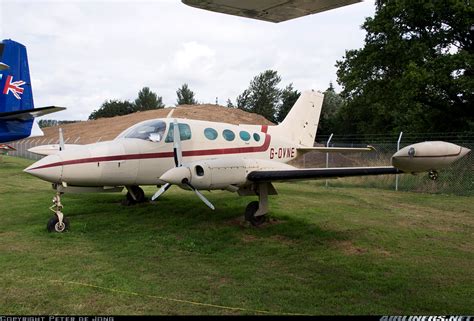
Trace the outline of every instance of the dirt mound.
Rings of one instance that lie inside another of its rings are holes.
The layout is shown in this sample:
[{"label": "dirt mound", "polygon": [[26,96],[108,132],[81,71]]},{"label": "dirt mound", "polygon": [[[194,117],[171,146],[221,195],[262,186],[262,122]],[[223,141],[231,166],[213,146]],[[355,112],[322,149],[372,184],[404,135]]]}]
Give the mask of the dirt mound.
[{"label": "dirt mound", "polygon": [[[114,139],[121,132],[127,128],[139,122],[150,119],[161,118],[165,118],[173,110],[172,117],[189,119],[204,120],[219,122],[224,122],[234,124],[243,124],[272,125],[272,123],[260,115],[243,111],[243,110],[214,105],[205,104],[201,105],[182,105],[175,108],[167,108],[134,113],[127,115],[69,124],[65,124],[60,126],[63,130],[65,142],[70,143],[85,144]],[[52,144],[58,142],[58,126],[43,128],[45,136],[34,139],[46,143]]]}]

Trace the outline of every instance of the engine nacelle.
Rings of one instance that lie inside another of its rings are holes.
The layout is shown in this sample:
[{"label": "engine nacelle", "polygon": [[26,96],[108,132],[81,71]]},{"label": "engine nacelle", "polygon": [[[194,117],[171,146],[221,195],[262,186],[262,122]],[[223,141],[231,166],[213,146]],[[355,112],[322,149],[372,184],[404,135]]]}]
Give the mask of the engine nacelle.
[{"label": "engine nacelle", "polygon": [[286,164],[265,160],[237,158],[228,158],[204,160],[185,164],[181,167],[175,168],[170,170],[163,175],[161,179],[167,182],[180,185],[183,179],[186,177],[195,188],[208,190],[215,189],[226,189],[235,191],[241,186],[248,184],[247,176],[251,171],[286,169],[295,169],[294,167]]},{"label": "engine nacelle", "polygon": [[397,168],[405,172],[422,172],[441,169],[447,167],[457,160],[466,155],[470,150],[470,149],[446,142],[440,141],[428,141],[426,142],[418,143],[407,146],[395,153],[392,157],[392,165]]}]

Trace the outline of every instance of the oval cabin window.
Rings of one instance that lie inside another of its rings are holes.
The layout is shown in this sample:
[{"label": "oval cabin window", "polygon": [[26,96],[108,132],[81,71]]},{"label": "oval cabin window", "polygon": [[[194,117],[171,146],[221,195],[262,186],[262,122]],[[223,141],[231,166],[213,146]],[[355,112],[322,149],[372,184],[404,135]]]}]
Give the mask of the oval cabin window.
[{"label": "oval cabin window", "polygon": [[227,130],[227,129],[223,131],[223,135],[224,139],[226,139],[228,141],[233,141],[235,138],[235,134],[231,130]]},{"label": "oval cabin window", "polygon": [[241,131],[239,134],[240,138],[245,141],[249,141],[251,137],[249,133],[245,131]]},{"label": "oval cabin window", "polygon": [[218,134],[216,130],[212,128],[207,128],[204,130],[204,134],[207,139],[211,140],[215,140],[217,138]]}]

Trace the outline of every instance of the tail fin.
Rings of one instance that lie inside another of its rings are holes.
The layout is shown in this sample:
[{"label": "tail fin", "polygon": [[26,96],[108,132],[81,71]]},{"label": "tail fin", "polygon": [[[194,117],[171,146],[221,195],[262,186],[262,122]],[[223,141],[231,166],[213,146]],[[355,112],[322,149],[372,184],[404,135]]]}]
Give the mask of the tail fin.
[{"label": "tail fin", "polygon": [[284,120],[274,129],[292,141],[303,146],[312,147],[314,144],[324,96],[322,93],[312,90],[303,92]]},{"label": "tail fin", "polygon": [[30,136],[35,117],[65,109],[66,108],[53,106],[35,109],[33,99],[29,70],[26,47],[20,43],[10,40],[3,40],[0,44],[0,142],[6,142],[24,138]]},{"label": "tail fin", "polygon": [[12,40],[3,40],[0,44],[0,62],[7,66],[0,70],[0,112],[13,112],[23,110],[33,109],[34,107],[31,85],[28,62],[27,53],[25,46]]}]

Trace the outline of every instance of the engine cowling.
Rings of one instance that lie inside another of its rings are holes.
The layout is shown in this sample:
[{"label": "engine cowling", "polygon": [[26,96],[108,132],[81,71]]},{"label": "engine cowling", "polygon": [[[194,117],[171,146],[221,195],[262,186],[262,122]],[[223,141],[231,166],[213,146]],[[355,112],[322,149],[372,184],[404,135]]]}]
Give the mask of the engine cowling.
[{"label": "engine cowling", "polygon": [[393,166],[405,172],[423,172],[445,168],[466,155],[470,150],[470,149],[451,143],[440,141],[428,141],[426,142],[418,143],[407,146],[401,149],[393,155],[391,161]]},{"label": "engine cowling", "polygon": [[186,178],[196,189],[203,189],[207,190],[216,189],[231,189],[248,184],[247,176],[250,172],[259,170],[296,169],[289,165],[272,161],[255,159],[233,158],[223,158],[221,159],[213,159],[194,162],[183,165],[183,166],[171,169],[162,175],[160,179],[166,182],[179,185],[182,185],[182,181]]}]

